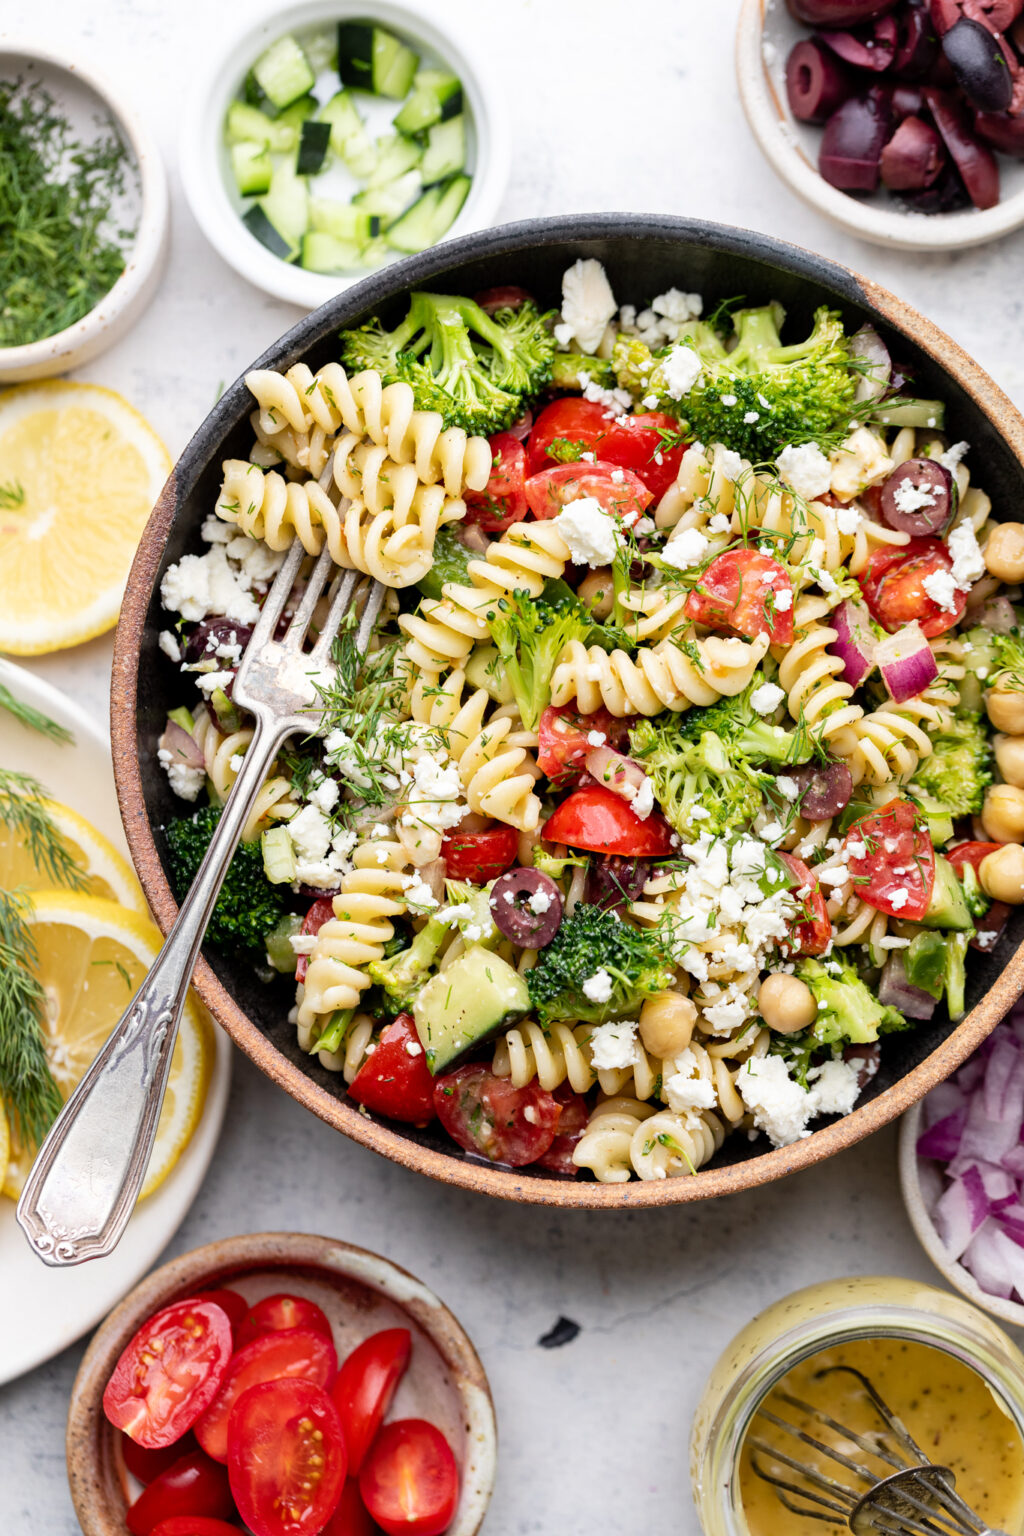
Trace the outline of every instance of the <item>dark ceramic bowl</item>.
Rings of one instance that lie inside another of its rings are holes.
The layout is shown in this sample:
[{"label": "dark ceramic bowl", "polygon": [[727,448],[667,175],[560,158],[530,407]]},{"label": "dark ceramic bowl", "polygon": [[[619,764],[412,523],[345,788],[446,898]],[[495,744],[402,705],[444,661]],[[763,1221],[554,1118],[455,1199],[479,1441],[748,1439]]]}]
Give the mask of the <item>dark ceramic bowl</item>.
[{"label": "dark ceramic bowl", "polygon": [[[542,304],[558,304],[562,272],[579,255],[603,261],[620,302],[643,302],[674,285],[703,293],[707,305],[740,293],[752,304],[779,299],[800,331],[823,302],[840,308],[848,324],[875,323],[900,361],[914,369],[920,394],[946,400],[951,436],[971,442],[972,475],[1011,517],[1024,499],[1024,422],[1006,396],[947,335],[891,294],[839,265],[759,233],[669,217],[608,214],[528,221],[458,240],[400,264],[351,288],[298,324],[254,365],[284,369],[301,359],[315,369],[336,357],[336,332],[377,313],[397,320],[409,289],[426,286],[464,293],[511,281],[530,289]],[[300,1051],[287,1016],[292,1001],[290,984],[263,987],[247,962],[209,952],[197,969],[197,987],[204,1001],[242,1050],[290,1094],[347,1135],[415,1170],[476,1191],[513,1200],[585,1208],[660,1205],[705,1198],[768,1182],[829,1156],[894,1119],[958,1066],[1003,1015],[1024,987],[1024,956],[1016,952],[1024,930],[1024,909],[1019,909],[994,955],[971,954],[967,1016],[955,1028],[939,1009],[931,1022],[886,1040],[882,1065],[856,1110],[788,1148],[767,1151],[765,1141],[729,1138],[713,1162],[694,1177],[611,1185],[486,1165],[461,1153],[435,1129],[411,1130],[363,1114],[345,1096],[343,1082]],[[199,526],[219,495],[221,459],[249,455],[251,399],[240,378],[227,390],[185,450],[147,526],[130,578],[116,639],[112,699],[114,766],[123,819],[137,870],[158,923],[166,932],[178,911],[165,874],[162,823],[179,808],[155,759],[168,708],[181,702],[180,676],[156,645],[163,624],[158,585],[168,565],[200,547]]]}]

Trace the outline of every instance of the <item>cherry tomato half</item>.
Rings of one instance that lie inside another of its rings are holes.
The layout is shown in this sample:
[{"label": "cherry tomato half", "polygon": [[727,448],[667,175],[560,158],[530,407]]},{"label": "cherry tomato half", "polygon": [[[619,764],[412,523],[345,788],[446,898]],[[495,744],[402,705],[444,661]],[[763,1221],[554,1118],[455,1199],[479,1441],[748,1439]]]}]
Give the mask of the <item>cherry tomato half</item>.
[{"label": "cherry tomato half", "polygon": [[148,1486],[126,1512],[127,1527],[132,1536],[148,1536],[159,1523],[175,1516],[203,1516],[230,1521],[235,1512],[227,1473],[221,1465],[197,1449],[182,1456]]},{"label": "cherry tomato half", "polygon": [[335,1509],[346,1477],[347,1455],[342,1428],[335,1406],[323,1388],[304,1380],[275,1380],[249,1387],[235,1402],[229,1419],[229,1484],[240,1514],[255,1536],[317,1536]]},{"label": "cherry tomato half", "polygon": [[379,1536],[379,1529],[364,1505],[357,1480],[350,1476],[344,1485],[338,1505],[323,1531],[322,1536]]},{"label": "cherry tomato half", "polygon": [[458,1472],[453,1454],[443,1434],[431,1423],[418,1419],[394,1421],[382,1429],[360,1474],[360,1490],[367,1509],[387,1536],[441,1536],[451,1523],[458,1503]]},{"label": "cherry tomato half", "polygon": [[445,862],[448,879],[470,880],[477,884],[484,884],[500,875],[516,861],[518,850],[518,835],[514,828],[502,826],[475,833],[463,832],[455,829],[443,838],[441,854]]},{"label": "cherry tomato half", "polygon": [[[314,900],[307,913],[299,933],[305,936],[316,935],[324,924],[334,917],[333,901],[327,897]],[[296,962],[296,982],[304,982],[308,967],[309,955],[298,955]]]},{"label": "cherry tomato half", "polygon": [[412,1345],[411,1332],[403,1327],[379,1331],[363,1341],[343,1362],[331,1391],[331,1396],[338,1411],[348,1450],[350,1473],[357,1476],[392,1401],[398,1385],[408,1366]]},{"label": "cherry tomato half", "polygon": [[945,856],[962,880],[964,865],[970,865],[977,875],[981,863],[988,854],[996,851],[1004,845],[999,843],[991,842],[968,841],[960,844],[945,852]]},{"label": "cherry tomato half", "polygon": [[[788,952],[803,955],[819,955],[827,949],[831,938],[831,924],[823,894],[809,867],[794,855],[780,851],[778,857],[784,862],[796,879],[797,885],[790,893],[797,902],[800,915],[794,925],[791,941],[785,941],[781,947]],[[808,890],[809,894],[802,896],[798,892]]]},{"label": "cherry tomato half", "polygon": [[600,460],[629,470],[639,476],[655,498],[660,498],[675,479],[686,444],[665,449],[663,432],[678,432],[678,421],[664,413],[652,412],[612,418],[601,404],[567,396],[547,406],[536,419],[528,443],[530,474],[536,474],[556,461],[547,450],[556,438],[579,444],[583,451],[591,452]]},{"label": "cherry tomato half", "polygon": [[232,1331],[233,1338],[237,1339],[237,1332],[248,1311],[248,1304],[243,1296],[229,1288],[220,1288],[198,1293],[195,1300],[215,1302],[228,1316]]},{"label": "cherry tomato half", "polygon": [[630,471],[614,465],[599,461],[595,463],[569,463],[546,469],[530,477],[525,483],[525,494],[530,509],[538,520],[551,519],[558,515],[567,504],[578,499],[595,499],[604,511],[622,519],[624,528],[631,526],[654,499],[640,478]]},{"label": "cherry tomato half", "polygon": [[[635,720],[634,716],[616,718],[603,708],[589,715],[582,715],[568,707],[547,706],[539,721],[537,761],[541,770],[557,788],[573,783],[584,769],[583,758],[596,745],[607,745],[616,750],[627,749],[629,731]],[[604,743],[592,743],[589,738],[592,733],[605,736]]]},{"label": "cherry tomato half", "polygon": [[518,1090],[509,1079],[496,1077],[485,1065],[469,1064],[437,1078],[434,1085],[434,1103],[438,1116],[449,1135],[467,1151],[481,1154],[491,1161],[513,1166],[524,1166],[537,1160],[552,1146],[562,1110],[552,1095],[534,1081]]},{"label": "cherry tomato half", "polygon": [[224,1462],[228,1460],[228,1427],[231,1410],[240,1395],[254,1385],[278,1379],[301,1379],[327,1389],[337,1370],[337,1357],[332,1338],[307,1328],[297,1328],[265,1334],[254,1339],[234,1354],[220,1392],[195,1427],[196,1436],[204,1450],[217,1461]]},{"label": "cherry tomato half", "polygon": [[575,791],[566,798],[547,821],[543,829],[543,837],[547,841],[607,854],[620,854],[638,858],[657,858],[670,856],[673,848],[671,828],[655,813],[641,820],[624,800],[606,787],[594,784]]},{"label": "cherry tomato half", "polygon": [[964,612],[968,594],[961,588],[953,589],[951,610],[941,606],[925,589],[924,583],[931,576],[948,574],[952,569],[952,560],[944,543],[936,538],[915,538],[899,550],[878,549],[871,557],[866,568],[858,577],[869,612],[891,634],[916,619],[926,637],[933,638],[956,626]]},{"label": "cherry tomato half", "polygon": [[308,1299],[288,1293],[277,1293],[260,1299],[246,1314],[238,1332],[236,1347],[241,1348],[256,1338],[271,1333],[298,1328],[307,1329],[332,1338],[331,1325],[320,1307]]},{"label": "cherry tomato half", "polygon": [[122,1456],[127,1469],[144,1487],[152,1482],[185,1454],[199,1448],[190,1430],[178,1440],[166,1446],[158,1448],[143,1447],[122,1432],[121,1439]]},{"label": "cherry tomato half", "polygon": [[427,1124],[434,1118],[433,1082],[412,1016],[404,1012],[382,1030],[375,1049],[365,1060],[348,1089],[349,1096],[370,1110],[392,1119],[419,1125]]},{"label": "cherry tomato half", "polygon": [[509,432],[501,432],[490,438],[493,465],[487,485],[482,491],[464,491],[463,496],[467,509],[465,521],[490,532],[499,532],[524,518],[529,510],[525,493],[526,467],[526,452],[521,442]]},{"label": "cherry tomato half", "polygon": [[911,803],[898,799],[861,818],[850,827],[845,840],[848,865],[859,897],[871,907],[895,917],[913,921],[921,919],[927,910],[935,881],[935,855],[926,823]]},{"label": "cherry tomato half", "polygon": [[241,1536],[241,1527],[220,1519],[204,1516],[182,1515],[171,1517],[160,1522],[151,1532],[149,1536]]},{"label": "cherry tomato half", "polygon": [[583,1096],[574,1092],[568,1083],[561,1083],[553,1092],[553,1096],[561,1108],[557,1132],[548,1151],[535,1161],[537,1165],[553,1172],[574,1177],[578,1175],[579,1170],[573,1161],[573,1152],[588,1124],[589,1112],[586,1101]]},{"label": "cherry tomato half", "polygon": [[159,1310],[138,1330],[120,1356],[104,1392],[103,1405],[107,1419],[141,1445],[151,1448],[167,1446],[184,1434],[215,1398],[227,1371],[232,1348],[231,1326],[227,1314],[215,1303],[190,1299]]},{"label": "cherry tomato half", "polygon": [[686,617],[699,624],[749,638],[765,633],[773,643],[788,645],[793,641],[792,583],[784,567],[771,557],[749,547],[728,550],[712,560],[687,598],[685,609]]}]

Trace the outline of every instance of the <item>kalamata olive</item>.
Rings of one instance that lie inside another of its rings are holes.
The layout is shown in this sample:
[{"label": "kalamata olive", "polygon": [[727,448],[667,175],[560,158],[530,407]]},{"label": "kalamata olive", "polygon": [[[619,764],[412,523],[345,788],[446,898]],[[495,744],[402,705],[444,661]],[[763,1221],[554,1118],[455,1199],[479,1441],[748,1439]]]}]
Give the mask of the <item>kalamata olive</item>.
[{"label": "kalamata olive", "polygon": [[[185,657],[188,662],[194,663],[214,655],[219,647],[232,647],[238,644],[243,652],[252,634],[252,627],[223,617],[210,617],[200,621],[188,639],[185,648]],[[235,658],[219,658],[228,664]]]},{"label": "kalamata olive", "polygon": [[1024,159],[1024,116],[1015,117],[1004,113],[979,113],[974,116],[974,128],[977,135],[986,142],[998,150],[1012,157]]},{"label": "kalamata olive", "polygon": [[891,99],[894,118],[899,121],[911,116],[920,116],[924,109],[924,99],[920,90],[917,86],[909,84],[900,84],[894,88]]},{"label": "kalamata olive", "polygon": [[787,94],[791,112],[800,121],[821,124],[852,94],[853,84],[850,75],[833,53],[812,38],[797,43],[789,54],[786,67]]},{"label": "kalamata olive", "polygon": [[813,26],[826,26],[845,27],[870,21],[894,9],[898,0],[787,0],[790,13],[798,20]]},{"label": "kalamata olive", "polygon": [[881,152],[891,133],[892,117],[890,94],[878,86],[845,102],[831,117],[825,127],[819,154],[819,170],[824,179],[832,185],[847,192],[874,192],[879,182]]},{"label": "kalamata olive", "polygon": [[551,942],[561,926],[563,911],[563,899],[560,889],[550,877],[535,869],[516,868],[499,877],[492,887],[489,899],[491,913],[498,930],[514,943],[528,949],[541,949]]},{"label": "kalamata olive", "polygon": [[968,206],[970,199],[958,172],[952,163],[947,163],[941,174],[931,186],[915,192],[909,191],[901,194],[901,199],[916,211],[927,214],[947,213]]},{"label": "kalamata olive", "polygon": [[825,820],[841,813],[846,807],[852,795],[853,784],[851,771],[845,763],[831,762],[824,765],[811,764],[796,768],[783,770],[782,777],[794,780],[798,786],[799,814],[807,821]]},{"label": "kalamata olive", "polygon": [[606,910],[623,908],[641,895],[650,876],[652,867],[649,861],[617,855],[592,858],[588,872],[585,893],[586,902]]},{"label": "kalamata olive", "polygon": [[880,506],[882,519],[889,527],[914,537],[938,535],[946,528],[956,510],[957,490],[953,475],[945,466],[932,459],[912,459],[901,464],[885,482],[882,488]]},{"label": "kalamata olive", "polygon": [[895,57],[898,38],[898,24],[895,17],[887,16],[878,21],[872,28],[864,28],[857,31],[820,31],[816,38],[833,51],[838,57],[851,66],[877,73],[883,73],[891,67]]},{"label": "kalamata olive", "polygon": [[911,116],[904,119],[883,149],[880,162],[881,180],[886,187],[893,191],[916,190],[930,186],[940,174],[946,162],[946,155],[941,137],[932,125],[915,116]]},{"label": "kalamata olive", "polygon": [[893,64],[893,72],[904,80],[917,80],[923,78],[934,63],[939,53],[939,43],[937,33],[929,13],[924,6],[907,9],[899,15],[899,39]]},{"label": "kalamata olive", "polygon": [[943,52],[951,64],[958,83],[971,102],[983,111],[999,112],[1008,109],[1013,93],[1013,83],[1007,59],[1000,42],[985,26],[964,16],[942,38]]},{"label": "kalamata olive", "polygon": [[1005,33],[1019,17],[1024,9],[1024,0],[961,0],[963,14],[970,19],[980,23],[994,33]]},{"label": "kalamata olive", "polygon": [[948,93],[928,87],[924,90],[925,99],[936,125],[961,176],[972,203],[980,210],[995,206],[999,200],[1000,182],[998,165],[990,149],[972,134],[965,114],[959,103]]}]

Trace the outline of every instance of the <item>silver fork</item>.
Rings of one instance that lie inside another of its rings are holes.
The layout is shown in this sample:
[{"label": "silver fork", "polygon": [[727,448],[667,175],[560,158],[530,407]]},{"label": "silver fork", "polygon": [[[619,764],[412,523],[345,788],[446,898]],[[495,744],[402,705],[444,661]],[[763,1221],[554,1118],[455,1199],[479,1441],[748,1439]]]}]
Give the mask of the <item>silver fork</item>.
[{"label": "silver fork", "polygon": [[[311,688],[304,676],[329,664],[332,644],[363,573],[345,571],[332,598],[326,622],[311,652],[301,650],[313,613],[335,567],[326,548],[319,557],[283,639],[273,639],[306,553],[297,540],[285,557],[240,663],[233,690],[233,701],[255,717],[254,734],[201,867],[158,958],[105,1045],[53,1125],[34,1162],[18,1204],[17,1219],[39,1256],[51,1267],[64,1267],[108,1254],[116,1246],[133,1211],[152,1151],[174,1044],[189,985],[209,918],[249,813],[274,757],[287,737],[310,729]],[[355,636],[358,647],[365,653],[386,589],[374,581]]]}]

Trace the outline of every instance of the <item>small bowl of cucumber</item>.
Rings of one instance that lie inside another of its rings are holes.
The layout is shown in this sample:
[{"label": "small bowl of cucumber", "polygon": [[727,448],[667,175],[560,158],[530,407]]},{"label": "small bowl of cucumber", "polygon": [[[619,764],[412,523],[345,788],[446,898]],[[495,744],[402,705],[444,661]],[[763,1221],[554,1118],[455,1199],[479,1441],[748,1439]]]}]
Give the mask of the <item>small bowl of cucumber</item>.
[{"label": "small bowl of cucumber", "polygon": [[247,280],[280,298],[311,310],[375,268],[493,223],[507,182],[511,155],[501,96],[459,36],[391,0],[365,10],[343,0],[309,0],[268,15],[221,51],[198,82],[182,133],[181,164],[186,194],[198,223],[219,254]]}]

